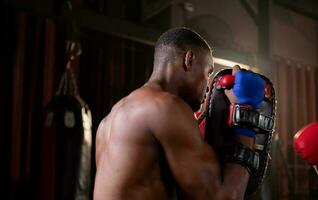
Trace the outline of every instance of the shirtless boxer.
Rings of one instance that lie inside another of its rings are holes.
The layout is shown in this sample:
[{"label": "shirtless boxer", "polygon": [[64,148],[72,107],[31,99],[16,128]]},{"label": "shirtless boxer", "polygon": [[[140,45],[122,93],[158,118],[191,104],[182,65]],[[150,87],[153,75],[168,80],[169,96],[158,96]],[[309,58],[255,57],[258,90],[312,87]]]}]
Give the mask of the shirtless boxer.
[{"label": "shirtless boxer", "polygon": [[[150,200],[176,199],[176,189],[182,199],[189,199],[193,200],[202,199],[243,199],[244,193],[250,173],[242,165],[233,163],[226,163],[223,170],[225,176],[221,177],[220,163],[213,149],[201,139],[197,124],[193,114],[199,107],[205,93],[208,76],[213,70],[213,60],[209,45],[196,33],[186,28],[176,28],[166,32],[158,39],[155,48],[153,73],[150,78],[141,88],[137,89],[117,103],[99,125],[96,138],[96,160],[97,170],[95,179],[94,200],[133,200],[137,199]],[[253,143],[253,138],[237,135],[236,140],[246,146],[251,147]],[[233,93],[227,92],[234,99]]]}]

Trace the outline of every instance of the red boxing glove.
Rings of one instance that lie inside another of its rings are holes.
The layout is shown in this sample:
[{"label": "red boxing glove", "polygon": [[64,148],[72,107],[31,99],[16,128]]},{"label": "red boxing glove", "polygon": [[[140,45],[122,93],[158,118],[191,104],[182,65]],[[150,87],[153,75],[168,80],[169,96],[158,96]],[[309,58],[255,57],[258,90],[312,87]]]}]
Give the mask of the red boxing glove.
[{"label": "red boxing glove", "polygon": [[233,75],[226,75],[222,76],[217,82],[216,87],[218,89],[229,89],[233,88],[233,87],[235,80],[235,76]]},{"label": "red boxing glove", "polygon": [[318,163],[318,122],[314,122],[306,126],[297,132],[294,137],[294,147],[296,152],[308,163],[312,165],[317,165]]}]

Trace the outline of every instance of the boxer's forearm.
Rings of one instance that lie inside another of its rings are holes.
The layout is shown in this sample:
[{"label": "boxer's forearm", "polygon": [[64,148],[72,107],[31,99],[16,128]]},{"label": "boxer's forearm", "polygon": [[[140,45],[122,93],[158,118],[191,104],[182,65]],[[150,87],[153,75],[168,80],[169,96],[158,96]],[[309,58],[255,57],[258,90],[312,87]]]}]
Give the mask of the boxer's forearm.
[{"label": "boxer's forearm", "polygon": [[[244,166],[234,163],[226,163],[224,167],[223,176],[222,188],[225,193],[228,193],[231,197],[231,199],[235,199],[239,200],[244,198],[244,194],[248,183],[249,177],[250,176],[248,171]],[[236,136],[235,140],[240,143],[250,148],[252,148],[254,144],[254,139],[249,138],[244,136],[236,135]]]},{"label": "boxer's forearm", "polygon": [[223,177],[222,188],[223,192],[228,194],[231,198],[231,199],[242,200],[244,197],[244,195],[249,178],[249,173],[246,168],[241,165],[233,163],[226,163],[224,167],[224,173]]}]

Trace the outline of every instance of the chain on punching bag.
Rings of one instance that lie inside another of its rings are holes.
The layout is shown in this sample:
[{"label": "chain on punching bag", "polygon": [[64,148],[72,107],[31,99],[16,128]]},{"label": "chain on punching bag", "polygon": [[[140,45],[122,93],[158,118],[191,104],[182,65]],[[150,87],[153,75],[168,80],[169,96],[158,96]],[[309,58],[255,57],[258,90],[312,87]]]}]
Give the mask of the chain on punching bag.
[{"label": "chain on punching bag", "polygon": [[71,0],[66,0],[65,9],[65,20],[67,40],[66,47],[66,52],[67,60],[66,69],[60,81],[59,87],[54,97],[48,104],[45,109],[44,134],[42,140],[42,156],[41,160],[42,164],[40,180],[40,199],[51,200],[88,200],[90,192],[90,181],[92,141],[92,122],[91,113],[87,104],[80,97],[74,75],[72,71],[72,64],[82,53],[78,37],[78,31],[73,11]]},{"label": "chain on punching bag", "polygon": [[62,76],[58,89],[54,97],[48,104],[46,108],[45,121],[45,130],[46,138],[51,138],[46,140],[43,151],[52,152],[47,154],[52,158],[44,159],[54,167],[47,164],[42,165],[49,168],[50,173],[54,174],[51,180],[55,183],[49,183],[46,190],[47,191],[55,194],[49,199],[64,200],[88,200],[90,191],[91,152],[92,150],[92,122],[91,113],[87,104],[81,98],[78,92],[77,85],[71,67],[72,60],[80,54],[75,54],[70,51],[79,52],[75,50],[78,45],[73,42],[67,42],[68,50],[73,56],[69,55],[69,62],[67,63],[66,70]]}]

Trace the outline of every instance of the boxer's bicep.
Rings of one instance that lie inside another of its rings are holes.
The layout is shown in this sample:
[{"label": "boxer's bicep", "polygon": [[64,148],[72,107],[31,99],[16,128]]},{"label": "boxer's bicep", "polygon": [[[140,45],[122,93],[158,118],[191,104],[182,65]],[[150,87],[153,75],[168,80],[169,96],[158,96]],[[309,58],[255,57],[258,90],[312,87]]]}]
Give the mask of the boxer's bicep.
[{"label": "boxer's bicep", "polygon": [[171,171],[179,187],[183,192],[183,194],[192,197],[204,195],[206,197],[214,193],[214,196],[219,190],[221,183],[219,162],[216,155],[209,145],[201,139],[198,127],[193,115],[193,113],[190,108],[182,105],[178,105],[168,109],[170,113],[166,113],[163,109],[157,122],[157,129],[155,135],[158,139],[164,150],[165,155]]}]

